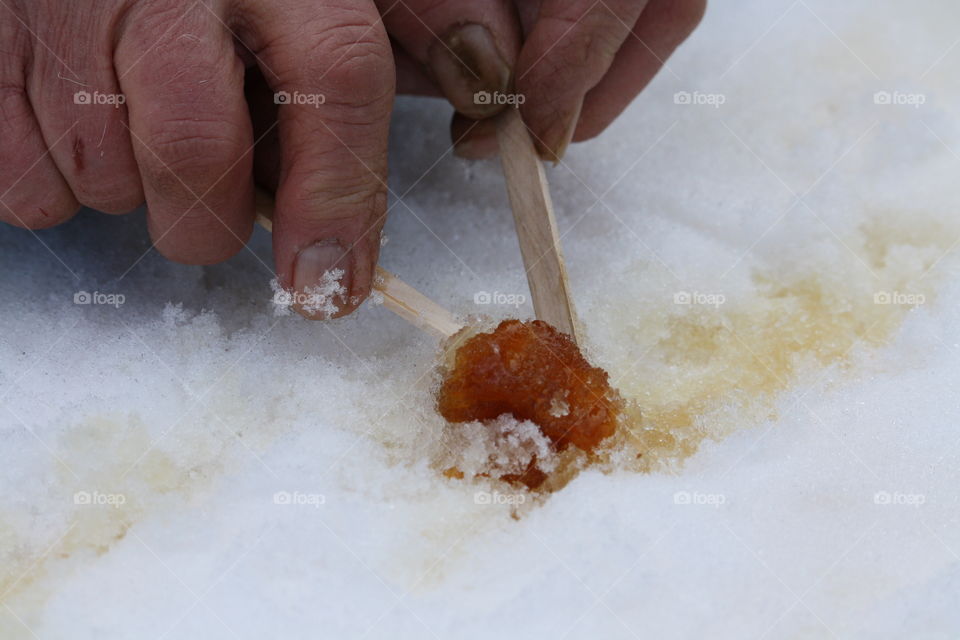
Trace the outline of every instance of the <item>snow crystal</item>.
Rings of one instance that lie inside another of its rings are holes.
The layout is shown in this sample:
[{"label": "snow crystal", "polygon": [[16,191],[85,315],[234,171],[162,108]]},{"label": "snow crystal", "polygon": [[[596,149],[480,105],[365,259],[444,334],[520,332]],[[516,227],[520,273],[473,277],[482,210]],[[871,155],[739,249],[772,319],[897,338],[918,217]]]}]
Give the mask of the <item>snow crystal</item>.
[{"label": "snow crystal", "polygon": [[535,424],[529,421],[520,421],[505,413],[493,421],[485,423],[473,422],[451,425],[445,429],[441,445],[443,450],[449,454],[440,466],[444,468],[454,468],[467,477],[487,476],[497,478],[503,475],[523,473],[531,462],[535,461],[538,468],[545,472],[554,471],[557,461],[549,441]]},{"label": "snow crystal", "polygon": [[[283,288],[278,279],[274,278],[269,282],[274,295],[272,299],[274,314],[278,316],[289,315],[293,306],[298,305],[305,313],[328,319],[335,315],[340,310],[335,300],[342,299],[347,290],[341,283],[345,272],[339,268],[324,272],[318,285],[305,287],[303,291],[295,291]],[[356,304],[355,300],[351,299],[351,304]]]},{"label": "snow crystal", "polygon": [[565,398],[553,397],[550,401],[550,405],[549,412],[552,417],[562,417],[568,415],[570,410],[569,404]]},{"label": "snow crystal", "polygon": [[[960,449],[956,395],[960,384],[959,160],[957,3],[847,0],[711,2],[703,25],[612,128],[547,170],[587,353],[641,413],[591,465],[551,455],[533,425],[502,417],[494,426],[446,425],[434,410],[435,367],[444,356],[435,340],[376,304],[327,323],[275,314],[263,286],[273,270],[269,234],[258,230],[247,249],[225,264],[197,268],[167,262],[150,250],[144,217],[85,214],[60,227],[36,232],[0,228],[0,317],[0,601],[0,638],[237,638],[330,636],[380,638],[530,638],[957,637],[960,626],[956,594],[960,584]],[[529,293],[498,162],[464,163],[448,154],[449,107],[423,99],[401,99],[391,133],[391,210],[382,265],[461,316],[531,317],[532,306],[495,303]],[[554,467],[563,488],[543,497],[486,478],[535,457]],[[75,301],[79,292],[125,295],[121,306]],[[321,287],[322,309],[337,293],[332,281]]]}]

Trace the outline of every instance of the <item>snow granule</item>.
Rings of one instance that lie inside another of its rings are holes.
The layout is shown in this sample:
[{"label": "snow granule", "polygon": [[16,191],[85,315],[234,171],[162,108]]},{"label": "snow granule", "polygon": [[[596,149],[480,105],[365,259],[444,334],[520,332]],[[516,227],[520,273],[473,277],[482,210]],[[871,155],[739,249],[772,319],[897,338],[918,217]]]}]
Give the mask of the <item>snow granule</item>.
[{"label": "snow granule", "polygon": [[335,300],[341,299],[346,292],[345,288],[341,283],[344,273],[343,269],[334,269],[324,273],[318,285],[306,287],[302,292],[295,291],[283,288],[276,277],[270,281],[270,285],[273,292],[272,301],[275,315],[280,316],[289,315],[293,306],[298,304],[306,313],[318,315],[322,318],[330,318],[340,310]]}]

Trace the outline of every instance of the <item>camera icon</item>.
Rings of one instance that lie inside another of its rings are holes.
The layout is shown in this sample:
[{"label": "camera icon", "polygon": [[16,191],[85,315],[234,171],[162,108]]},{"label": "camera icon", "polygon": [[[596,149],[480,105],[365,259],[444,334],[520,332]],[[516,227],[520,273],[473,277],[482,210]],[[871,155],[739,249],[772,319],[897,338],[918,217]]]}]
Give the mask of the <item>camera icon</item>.
[{"label": "camera icon", "polygon": [[674,494],[673,497],[674,504],[681,505],[688,505],[692,503],[692,498],[690,492],[686,491],[679,491]]},{"label": "camera icon", "polygon": [[83,305],[88,305],[92,303],[92,297],[90,293],[85,291],[79,291],[74,294],[73,298],[74,304]]},{"label": "camera icon", "polygon": [[474,294],[474,303],[477,305],[487,305],[491,304],[492,300],[492,296],[490,292],[481,291]]},{"label": "camera icon", "polygon": [[86,491],[81,491],[75,493],[73,497],[74,504],[81,505],[87,505],[91,504],[92,498],[90,493]]},{"label": "camera icon", "polygon": [[483,491],[479,491],[474,494],[474,503],[480,505],[488,505],[492,503],[492,497],[490,493]]},{"label": "camera icon", "polygon": [[73,98],[75,104],[80,105],[89,105],[92,101],[92,97],[90,93],[86,91],[79,91],[74,94]]},{"label": "camera icon", "polygon": [[688,105],[692,103],[692,96],[689,92],[685,91],[682,91],[675,93],[673,99],[675,104],[682,105]]},{"label": "camera icon", "polygon": [[291,291],[280,289],[275,292],[273,299],[274,304],[280,307],[290,307],[293,303],[293,294]]},{"label": "camera icon", "polygon": [[292,97],[290,93],[286,91],[279,91],[274,94],[274,100],[275,104],[280,105],[288,105],[292,103]]},{"label": "camera icon", "polygon": [[880,305],[889,305],[892,301],[892,297],[890,293],[885,291],[879,291],[874,294],[874,303]]},{"label": "camera icon", "polygon": [[273,494],[273,500],[274,504],[283,505],[289,505],[292,501],[292,497],[290,492],[284,491],[280,491]]},{"label": "camera icon", "polygon": [[674,304],[683,305],[690,305],[692,301],[692,297],[690,293],[685,291],[675,292],[673,298]]},{"label": "camera icon", "polygon": [[880,505],[886,505],[891,504],[892,498],[891,494],[886,491],[880,491],[874,494],[874,503]]},{"label": "camera icon", "polygon": [[473,99],[475,104],[480,105],[490,105],[492,102],[492,96],[490,92],[486,91],[479,91],[474,93]]},{"label": "camera icon", "polygon": [[875,104],[880,105],[890,105],[892,102],[892,96],[890,92],[886,91],[879,91],[874,94],[873,100]]}]

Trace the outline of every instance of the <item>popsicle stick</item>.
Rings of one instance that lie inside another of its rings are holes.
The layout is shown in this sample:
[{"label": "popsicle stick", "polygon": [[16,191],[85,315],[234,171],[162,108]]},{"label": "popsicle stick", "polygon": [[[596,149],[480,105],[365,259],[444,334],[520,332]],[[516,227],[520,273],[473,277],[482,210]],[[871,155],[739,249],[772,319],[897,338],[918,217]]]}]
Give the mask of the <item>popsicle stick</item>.
[{"label": "popsicle stick", "polygon": [[536,317],[552,325],[578,342],[575,313],[571,302],[567,275],[545,173],[529,133],[517,108],[507,108],[498,118],[497,134],[500,150],[500,156]]},{"label": "popsicle stick", "polygon": [[441,337],[449,337],[460,331],[464,326],[448,311],[434,302],[390,272],[377,266],[374,289],[383,295],[383,305],[389,310],[403,318],[420,329],[437,334]]},{"label": "popsicle stick", "polygon": [[[375,275],[373,289],[383,295],[383,306],[420,329],[444,338],[452,336],[463,328],[463,324],[457,321],[453,314],[431,300],[390,272],[378,266]],[[267,193],[258,189],[256,195],[256,222],[272,233],[272,220],[274,209],[274,199]]]}]

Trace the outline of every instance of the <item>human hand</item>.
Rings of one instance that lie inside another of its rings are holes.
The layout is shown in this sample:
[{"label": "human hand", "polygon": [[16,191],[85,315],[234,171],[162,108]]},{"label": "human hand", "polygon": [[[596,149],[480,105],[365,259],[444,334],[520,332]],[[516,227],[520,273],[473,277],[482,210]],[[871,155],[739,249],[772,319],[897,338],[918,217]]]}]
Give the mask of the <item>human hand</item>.
[{"label": "human hand", "polygon": [[[110,213],[124,213],[147,201],[149,234],[159,252],[172,260],[193,264],[217,263],[240,251],[250,236],[254,219],[254,175],[277,188],[273,242],[276,272],[284,286],[308,293],[329,270],[343,269],[337,315],[350,312],[369,293],[386,205],[386,144],[396,76],[390,44],[372,0],[215,0],[192,3],[170,0],[4,0],[0,12],[0,220],[29,229],[47,228],[71,218],[81,204]],[[276,95],[291,97],[278,107]]]},{"label": "human hand", "polygon": [[[644,88],[676,48],[697,26],[705,10],[705,0],[438,0],[377,0],[389,34],[412,60],[422,65],[437,91],[448,98],[457,111],[451,126],[457,154],[471,159],[493,155],[497,149],[495,127],[490,118],[506,106],[493,100],[478,103],[475,94],[522,96],[521,111],[543,158],[553,160],[561,158],[570,142],[588,139],[602,132]],[[428,92],[425,81],[416,84],[416,92]],[[405,68],[400,55],[397,67]]]}]

